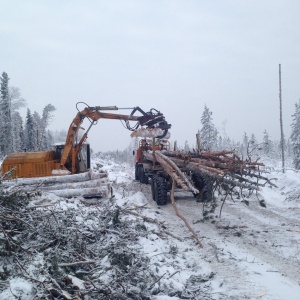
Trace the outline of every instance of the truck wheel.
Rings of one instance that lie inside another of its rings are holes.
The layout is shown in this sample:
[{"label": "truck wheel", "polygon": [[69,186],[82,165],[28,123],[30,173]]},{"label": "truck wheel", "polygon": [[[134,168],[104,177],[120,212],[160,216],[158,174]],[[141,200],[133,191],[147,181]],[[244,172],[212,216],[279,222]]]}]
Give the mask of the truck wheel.
[{"label": "truck wheel", "polygon": [[198,173],[193,173],[192,176],[192,180],[195,186],[199,191],[201,193],[197,194],[194,194],[194,197],[197,198],[196,202],[207,202],[211,201],[213,197],[211,184],[209,184],[205,178],[206,177],[204,177]]},{"label": "truck wheel", "polygon": [[158,176],[153,176],[153,185],[154,195],[154,199],[158,205],[166,205],[168,197],[167,196],[167,184],[166,180],[162,177]]},{"label": "truck wheel", "polygon": [[141,166],[139,166],[139,177],[140,183],[147,184],[148,184],[148,177],[145,173],[144,168],[141,164]]},{"label": "truck wheel", "polygon": [[155,198],[155,184],[154,183],[156,175],[154,175],[151,179],[151,190],[152,198],[155,202],[156,201]]},{"label": "truck wheel", "polygon": [[203,202],[209,202],[213,200],[213,195],[212,188],[208,187],[209,188],[205,188],[202,194],[202,198]]},{"label": "truck wheel", "polygon": [[135,180],[139,180],[139,166],[137,163],[135,166]]},{"label": "truck wheel", "polygon": [[194,184],[197,189],[202,190],[204,188],[205,184],[205,182],[203,176],[202,176],[198,173],[193,173],[192,176],[192,180]]}]

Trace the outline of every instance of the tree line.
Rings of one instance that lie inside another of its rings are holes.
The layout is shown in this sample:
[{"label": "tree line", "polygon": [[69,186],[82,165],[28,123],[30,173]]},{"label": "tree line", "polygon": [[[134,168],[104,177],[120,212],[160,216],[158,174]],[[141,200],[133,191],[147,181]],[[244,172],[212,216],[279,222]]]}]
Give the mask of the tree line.
[{"label": "tree line", "polygon": [[[0,78],[0,158],[14,152],[50,150],[54,142],[59,141],[64,141],[66,136],[66,131],[54,132],[50,131],[48,127],[53,118],[53,114],[56,109],[52,104],[47,104],[43,110],[42,115],[35,111],[32,113],[28,107],[25,119],[24,121],[19,111],[22,108],[26,107],[26,100],[21,96],[20,89],[9,84],[10,79],[7,73],[3,72]],[[202,115],[200,119],[201,126],[198,132],[200,134],[201,146],[202,149],[218,150],[230,150],[235,149],[238,155],[245,159],[249,157],[259,157],[259,156],[276,159],[280,159],[282,154],[280,152],[281,142],[272,140],[267,130],[264,130],[262,141],[258,141],[254,134],[248,135],[245,131],[241,142],[236,142],[228,137],[226,133],[220,134],[214,124],[211,110],[205,105]],[[290,137],[284,140],[284,148],[286,157],[290,159],[296,169],[300,169],[300,100],[295,105],[295,113],[292,115],[293,119],[291,126],[292,130]],[[119,160],[132,161],[131,149],[135,148],[134,143],[123,151],[110,151],[109,153],[112,157],[116,156]],[[195,151],[196,146],[190,146],[188,141],[185,141],[184,146],[179,148],[186,151]]]},{"label": "tree line", "polygon": [[[272,140],[266,129],[263,132],[263,137],[261,141],[258,140],[254,134],[247,134],[245,131],[241,142],[236,142],[228,137],[224,131],[223,135],[220,135],[213,122],[212,113],[206,105],[205,105],[201,120],[201,128],[199,132],[201,139],[201,145],[203,149],[218,150],[230,150],[235,149],[239,156],[245,159],[250,158],[255,159],[259,157],[270,159],[281,159],[282,154],[281,151],[281,141]],[[291,136],[287,139],[284,138],[283,144],[286,157],[290,160],[296,169],[300,169],[300,137],[299,139],[300,131],[300,99],[296,106],[295,114],[293,114],[292,130]]]},{"label": "tree line", "polygon": [[24,121],[20,113],[20,109],[26,107],[26,100],[21,95],[20,89],[9,84],[10,79],[7,73],[3,72],[0,78],[0,157],[3,157],[13,152],[34,151],[38,151],[48,149],[50,149],[54,141],[53,134],[48,128],[49,125],[53,117],[53,112],[55,111],[55,107],[51,104],[46,105],[43,110],[42,115],[35,111],[32,113],[28,107],[25,119]]},{"label": "tree line", "polygon": [[[243,159],[249,159],[254,160],[260,158],[263,160],[281,160],[281,145],[280,141],[272,140],[266,129],[263,132],[263,137],[261,141],[258,140],[254,134],[249,134],[245,132],[242,137],[241,141],[236,142],[227,135],[225,131],[221,134],[217,129],[213,121],[212,111],[205,105],[200,121],[200,128],[198,132],[200,136],[201,149],[204,150],[220,151],[225,150],[235,150],[237,154]],[[284,148],[285,154],[291,165],[296,169],[300,169],[300,100],[295,106],[295,113],[293,114],[292,131],[291,136],[287,139],[284,140]],[[122,151],[119,150],[107,152],[108,157],[112,158],[119,162],[126,162],[132,164],[134,163],[134,159],[132,156],[132,151],[137,149],[137,143],[132,141],[131,145]],[[177,146],[178,150],[188,151],[192,152],[196,151],[196,142],[192,145],[186,140],[183,146]],[[173,149],[172,144],[170,149]]]}]

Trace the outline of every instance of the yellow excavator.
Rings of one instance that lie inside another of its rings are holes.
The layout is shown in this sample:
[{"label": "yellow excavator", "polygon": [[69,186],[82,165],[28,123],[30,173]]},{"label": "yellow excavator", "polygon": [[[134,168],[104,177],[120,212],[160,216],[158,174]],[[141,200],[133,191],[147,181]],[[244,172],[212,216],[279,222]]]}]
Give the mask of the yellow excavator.
[{"label": "yellow excavator", "polygon": [[[102,111],[120,110],[115,106],[108,106],[104,107],[98,106],[91,107],[82,102],[78,102],[76,106],[78,112],[71,124],[68,131],[65,143],[54,145],[55,149],[51,151],[29,152],[18,152],[7,155],[2,164],[2,176],[13,169],[15,170],[12,174],[12,178],[23,178],[40,177],[60,175],[71,174],[75,174],[87,171],[90,167],[90,146],[86,143],[87,135],[92,126],[96,124],[99,119],[112,119],[124,121],[126,129],[134,131],[143,125],[146,129],[158,129],[162,134],[156,138],[162,138],[166,136],[171,125],[166,122],[164,115],[157,110],[152,108],[149,112],[145,112],[139,107],[132,108],[132,112],[128,115],[119,114],[104,112]],[[91,123],[86,131],[80,139],[78,134],[84,119],[88,119]],[[87,106],[80,111],[77,106],[82,103]],[[130,121],[136,121],[135,125],[132,127]],[[138,112],[139,116],[135,115]]]}]

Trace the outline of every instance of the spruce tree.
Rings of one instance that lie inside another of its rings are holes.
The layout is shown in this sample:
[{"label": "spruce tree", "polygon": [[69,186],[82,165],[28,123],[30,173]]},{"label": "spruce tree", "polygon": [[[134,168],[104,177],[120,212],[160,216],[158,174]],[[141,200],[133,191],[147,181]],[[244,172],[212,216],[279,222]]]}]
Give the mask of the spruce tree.
[{"label": "spruce tree", "polygon": [[204,149],[211,149],[211,150],[215,148],[217,143],[217,137],[218,133],[216,129],[214,123],[213,125],[212,113],[206,105],[205,105],[201,120],[202,127],[200,131],[200,135],[201,147]]},{"label": "spruce tree", "polygon": [[1,78],[0,76],[1,86],[0,109],[1,113],[0,118],[1,119],[0,126],[0,148],[3,155],[7,155],[13,151],[13,144],[12,129],[11,108],[11,104],[9,94],[9,78],[7,73],[3,72]]},{"label": "spruce tree", "polygon": [[34,151],[35,147],[34,142],[34,124],[31,112],[30,113],[30,109],[27,109],[26,120],[24,136],[25,140],[25,145],[26,151]]},{"label": "spruce tree", "polygon": [[54,140],[53,135],[51,131],[49,130],[48,129],[45,135],[44,133],[44,136],[42,140],[42,148],[43,150],[47,150],[51,149],[52,146],[53,148]]},{"label": "spruce tree", "polygon": [[13,148],[13,152],[18,152],[23,151],[25,147],[24,142],[24,137],[23,120],[19,112],[18,111],[19,109],[26,106],[26,100],[21,96],[20,89],[16,87],[11,86],[10,88],[9,86],[9,95],[11,107],[12,129]]},{"label": "spruce tree", "polygon": [[33,126],[33,149],[34,151],[41,150],[40,146],[41,142],[42,130],[42,121],[40,115],[35,111],[32,116]]},{"label": "spruce tree", "polygon": [[249,138],[246,132],[244,132],[243,139],[240,149],[241,149],[241,153],[242,157],[248,157],[249,147]]},{"label": "spruce tree", "polygon": [[49,104],[44,107],[41,122],[41,126],[40,139],[38,143],[38,148],[41,149],[49,149],[51,145],[49,142],[47,131],[47,128],[51,122],[53,117],[53,112],[57,109],[51,104]]},{"label": "spruce tree", "polygon": [[274,145],[272,141],[272,139],[271,141],[268,133],[267,130],[264,130],[263,135],[263,140],[262,147],[263,153],[265,156],[272,157],[274,156]]},{"label": "spruce tree", "polygon": [[254,134],[251,134],[251,136],[249,142],[249,155],[252,156],[257,156],[258,154],[258,143],[256,138]]},{"label": "spruce tree", "polygon": [[24,135],[23,124],[23,120],[19,112],[15,112],[12,114],[13,132],[13,152],[19,152],[23,151],[25,146],[24,143]]},{"label": "spruce tree", "polygon": [[293,117],[293,121],[291,125],[292,128],[291,137],[290,136],[292,146],[293,156],[293,162],[294,166],[296,169],[300,169],[300,99],[299,99],[298,103],[295,104],[295,113],[291,116]]}]

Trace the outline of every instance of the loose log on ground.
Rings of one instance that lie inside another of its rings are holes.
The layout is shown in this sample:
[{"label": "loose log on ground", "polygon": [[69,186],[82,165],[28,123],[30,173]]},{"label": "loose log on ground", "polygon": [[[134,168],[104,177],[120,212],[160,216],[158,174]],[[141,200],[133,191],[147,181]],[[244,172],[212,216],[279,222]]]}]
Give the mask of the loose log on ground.
[{"label": "loose log on ground", "polygon": [[102,186],[109,183],[107,178],[103,178],[101,179],[97,179],[86,181],[81,182],[65,183],[49,185],[45,186],[41,186],[40,189],[43,191],[56,190],[69,189],[73,189],[90,188]]},{"label": "loose log on ground", "polygon": [[104,197],[108,197],[108,196],[110,192],[110,188],[106,185],[98,187],[92,188],[71,189],[59,190],[52,190],[47,192],[52,193],[60,197],[67,198],[77,197],[79,196],[93,194],[101,194],[103,198]]},{"label": "loose log on ground", "polygon": [[9,181],[3,181],[3,186],[16,186],[37,185],[47,185],[64,183],[79,182],[89,181],[90,180],[103,178],[107,178],[108,174],[104,172],[102,173],[94,173],[90,171],[87,172],[78,174],[67,175],[61,176],[50,176],[46,177],[28,178],[19,178]]}]

